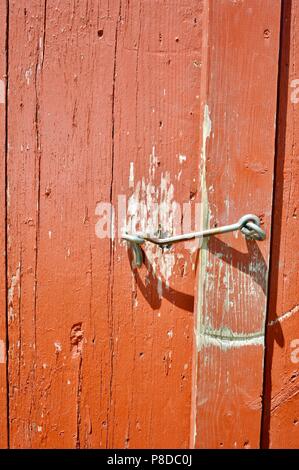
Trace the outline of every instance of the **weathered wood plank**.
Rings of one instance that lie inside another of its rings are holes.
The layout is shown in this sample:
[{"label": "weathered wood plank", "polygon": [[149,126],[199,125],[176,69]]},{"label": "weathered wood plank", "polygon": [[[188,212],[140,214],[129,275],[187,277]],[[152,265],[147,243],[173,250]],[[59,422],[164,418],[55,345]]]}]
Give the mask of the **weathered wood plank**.
[{"label": "weathered wood plank", "polygon": [[[202,23],[202,2],[190,0],[160,1],[122,2],[116,54],[115,111],[115,156],[113,184],[113,201],[116,205],[118,195],[123,194],[127,197],[128,228],[137,228],[147,231],[157,230],[159,224],[169,232],[192,229],[185,224],[189,217],[175,217],[174,202],[192,209],[194,215],[198,189],[200,82]],[[114,424],[109,439],[109,447],[189,447],[192,379],[193,303],[196,251],[181,244],[166,252],[149,244],[145,245],[146,265],[132,273],[125,247],[116,240],[114,245],[112,317],[112,332],[114,352],[110,420]],[[136,211],[138,201],[143,211],[142,217]],[[153,208],[153,203],[161,204],[159,210]]]},{"label": "weathered wood plank", "polygon": [[[11,2],[10,41],[10,74],[8,179],[10,194],[8,213],[9,233],[9,277],[10,400],[11,442],[13,447],[186,447],[189,441],[192,375],[193,307],[195,256],[193,247],[165,253],[145,247],[148,261],[141,271],[132,273],[125,246],[115,233],[115,241],[100,237],[101,203],[117,205],[119,194],[128,196],[130,220],[134,193],[147,205],[143,183],[161,205],[159,221],[169,230],[174,229],[172,201],[185,202],[189,208],[194,205],[198,183],[199,136],[198,132],[201,46],[201,2],[154,2],[154,7],[148,2],[48,2]],[[144,218],[149,227],[157,227],[149,211]],[[18,43],[18,55],[13,45]]]},{"label": "weathered wood plank", "polygon": [[8,210],[9,235],[9,279],[10,295],[9,318],[10,358],[10,414],[12,447],[105,447],[107,439],[107,416],[109,400],[111,349],[109,306],[110,239],[98,241],[95,235],[95,208],[97,200],[109,201],[111,183],[113,92],[115,33],[118,19],[118,2],[76,1],[10,2],[9,153],[7,173],[11,200]]},{"label": "weathered wood plank", "polygon": [[265,378],[262,446],[274,448],[298,448],[299,436],[299,373],[298,369],[299,357],[299,257],[298,225],[299,177],[298,139],[299,123],[299,52],[297,46],[299,38],[299,28],[298,24],[299,4],[297,0],[283,2],[283,11],[279,91],[279,110],[277,132],[277,144],[275,176],[275,186],[273,220],[273,233],[270,270],[268,323],[267,327],[266,346]]},{"label": "weathered wood plank", "polygon": [[6,314],[6,175],[5,165],[6,157],[6,92],[7,56],[6,52],[7,20],[6,2],[1,2],[0,5],[0,150],[0,185],[1,189],[0,194],[0,313],[0,405],[0,448],[6,448],[8,444],[7,421],[7,366],[6,359],[7,337]]},{"label": "weathered wood plank", "polygon": [[204,206],[202,225],[217,226],[238,220],[243,214],[254,213],[262,217],[268,236],[265,242],[246,241],[240,234],[228,234],[210,239],[200,251],[197,306],[197,363],[195,381],[193,444],[197,447],[258,447],[260,438],[261,400],[263,376],[264,330],[266,307],[269,247],[272,201],[272,186],[274,155],[276,101],[280,12],[280,0],[254,1],[231,2],[223,0],[205,2],[205,23],[208,27],[205,39],[207,51],[203,69],[206,84],[202,94],[202,122],[201,189]]}]

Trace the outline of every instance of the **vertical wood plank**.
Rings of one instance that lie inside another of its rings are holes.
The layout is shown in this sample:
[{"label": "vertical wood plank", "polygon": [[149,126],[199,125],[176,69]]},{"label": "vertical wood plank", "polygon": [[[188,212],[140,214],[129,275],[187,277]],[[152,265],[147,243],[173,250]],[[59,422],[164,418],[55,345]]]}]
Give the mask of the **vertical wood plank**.
[{"label": "vertical wood plank", "polygon": [[48,0],[29,2],[22,1],[10,2],[10,47],[9,140],[8,176],[10,203],[8,216],[9,232],[9,283],[10,395],[11,447],[105,447],[107,443],[107,418],[110,382],[111,346],[109,311],[110,273],[110,239],[98,241],[95,235],[95,209],[97,200],[109,201],[111,183],[113,95],[115,34],[118,17],[118,2]]},{"label": "vertical wood plank", "polygon": [[202,95],[202,120],[201,189],[203,204],[203,226],[216,226],[236,221],[245,213],[254,213],[262,218],[267,234],[266,242],[246,241],[240,233],[214,237],[204,244],[200,252],[197,305],[197,348],[196,352],[193,443],[196,447],[231,448],[259,447],[261,414],[261,401],[263,374],[264,328],[266,308],[268,267],[271,216],[275,131],[275,123],[280,15],[280,1],[253,1],[233,2],[205,1],[207,55],[203,69],[206,85]]},{"label": "vertical wood plank", "polygon": [[6,87],[7,79],[6,75],[7,71],[6,41],[7,29],[7,19],[6,2],[1,2],[0,7],[0,149],[0,182],[0,242],[0,332],[0,448],[6,448],[8,444],[7,425],[7,370],[6,357],[7,337],[6,304],[6,175],[5,167],[6,155]]},{"label": "vertical wood plank", "polygon": [[[200,86],[202,15],[202,2],[177,0],[174,7],[173,2],[78,2],[11,2],[10,43],[10,82],[9,111],[10,115],[8,173],[10,204],[8,209],[9,241],[8,277],[9,281],[10,393],[12,447],[188,447],[190,435],[194,285],[196,256],[194,246],[165,252],[145,246],[146,264],[140,271],[132,270],[125,243],[121,243],[117,232],[113,241],[101,237],[101,204],[107,204],[109,214],[118,206],[119,196],[127,196],[128,220],[132,222],[134,197],[138,197],[147,211],[144,219],[147,229],[158,229],[158,222],[169,231],[192,229],[183,224],[185,213],[179,218],[179,227],[175,226],[173,203],[186,203],[187,210],[194,210],[198,184]],[[150,198],[161,206],[154,221]],[[13,44],[18,44],[18,54],[14,53]],[[115,214],[115,224],[123,223]]]},{"label": "vertical wood plank", "polygon": [[263,427],[262,446],[274,448],[298,448],[299,436],[299,375],[298,371],[299,353],[299,250],[298,234],[299,166],[298,150],[299,110],[299,70],[298,66],[299,52],[296,46],[299,38],[299,28],[298,24],[299,4],[297,0],[283,2],[280,69],[279,92],[279,112],[278,119],[273,220],[273,235],[271,255],[269,294],[269,309],[266,341],[265,384],[263,406]]},{"label": "vertical wood plank", "polygon": [[[171,233],[194,228],[184,226],[185,215],[176,219],[173,203],[183,204],[195,214],[195,203],[198,198],[199,129],[202,19],[202,2],[190,0],[157,1],[122,1],[116,53],[114,161],[113,182],[113,201],[116,207],[119,194],[126,195],[128,230],[156,231],[160,225]],[[116,240],[114,244],[111,327],[114,351],[112,369],[110,421],[112,427],[108,443],[110,447],[147,447],[152,448],[189,447],[192,370],[193,313],[196,251],[181,244],[165,252],[150,244],[144,244],[145,263],[141,269],[131,269],[125,245]],[[154,203],[160,204],[159,210],[153,207]],[[142,214],[137,211],[138,204]]]}]

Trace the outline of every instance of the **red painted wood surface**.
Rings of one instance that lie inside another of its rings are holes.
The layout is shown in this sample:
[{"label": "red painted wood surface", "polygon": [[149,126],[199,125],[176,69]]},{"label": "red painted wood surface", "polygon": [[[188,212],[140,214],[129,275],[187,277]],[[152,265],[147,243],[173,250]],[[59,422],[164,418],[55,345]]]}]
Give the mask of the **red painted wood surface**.
[{"label": "red painted wood surface", "polygon": [[232,2],[223,0],[205,2],[207,58],[203,72],[206,82],[202,97],[203,110],[201,168],[201,194],[206,207],[202,224],[211,226],[222,225],[239,219],[243,214],[254,213],[262,218],[268,236],[265,242],[246,241],[240,234],[228,234],[210,239],[200,252],[197,307],[197,342],[198,354],[196,372],[193,439],[195,447],[232,448],[259,448],[261,416],[261,401],[263,378],[264,329],[265,323],[270,232],[271,223],[275,130],[276,100],[280,19],[280,2],[271,0],[262,3],[258,1]]},{"label": "red painted wood surface", "polygon": [[[298,158],[296,154],[297,106],[296,47],[296,17],[299,1],[284,2],[280,64],[278,56],[280,30],[280,0],[235,0],[118,0],[108,1],[11,0],[0,4],[0,125],[1,164],[0,301],[4,314],[0,318],[0,447],[128,447],[259,447],[262,432],[262,446],[295,447],[298,439],[298,376],[296,330],[298,319],[298,271],[297,242]],[[131,254],[117,229],[137,229],[151,231],[161,226],[170,233],[195,229],[187,224],[189,212],[198,214],[201,227],[226,224],[251,211],[261,217],[268,236],[265,242],[246,242],[241,234],[228,234],[205,241],[201,250],[180,244],[165,252],[147,243],[144,247],[145,262],[140,271],[133,266]],[[271,216],[273,226],[265,380],[263,389],[264,344],[271,228]],[[275,137],[278,73],[278,132]],[[272,198],[275,149],[276,155],[274,194]],[[8,100],[5,104],[7,68],[8,72]],[[113,240],[106,236],[113,225]]]},{"label": "red painted wood surface", "polygon": [[299,250],[298,234],[299,166],[298,150],[299,110],[299,70],[298,66],[299,54],[297,46],[299,38],[298,20],[299,4],[297,0],[284,2],[280,70],[278,127],[277,144],[277,157],[275,173],[275,191],[273,221],[273,235],[271,255],[271,272],[269,290],[269,309],[266,348],[266,362],[263,427],[262,447],[283,448],[298,448],[299,436],[299,373],[298,369],[299,357]]},{"label": "red painted wood surface", "polygon": [[145,253],[149,260],[141,270],[132,272],[125,244],[115,236],[114,242],[96,237],[95,228],[99,222],[99,203],[111,202],[117,207],[118,195],[127,195],[131,208],[135,197],[139,197],[148,211],[146,219],[150,225],[149,193],[159,203],[165,203],[160,214],[170,223],[172,201],[192,203],[198,183],[201,34],[202,30],[201,1],[153,2],[60,2],[49,0],[45,2],[10,2],[9,47],[9,77],[8,182],[10,198],[8,209],[9,243],[8,249],[10,430],[12,447],[187,447],[189,442],[192,374],[193,300],[195,257],[188,250],[165,254],[146,245]]},{"label": "red painted wood surface", "polygon": [[[198,184],[199,135],[198,131],[199,113],[202,19],[202,2],[192,1],[121,3],[116,52],[114,126],[114,155],[112,190],[112,200],[116,206],[118,194],[129,195],[129,216],[134,222],[135,201],[139,200],[146,212],[141,219],[146,222],[144,230],[156,229],[159,222],[170,232],[175,228],[172,202],[185,203],[193,210]],[[111,301],[111,330],[113,354],[109,418],[115,428],[109,435],[108,446],[167,447],[187,447],[189,443],[191,403],[194,277],[196,253],[192,254],[181,246],[163,254],[159,247],[145,246],[146,261],[142,269],[132,274],[125,249],[116,240],[113,251],[111,280],[113,287],[113,297]],[[161,204],[158,221],[154,221],[151,200]]]},{"label": "red painted wood surface", "polygon": [[6,67],[7,63],[6,58],[6,29],[7,25],[6,6],[6,2],[1,2],[0,5],[0,150],[0,219],[0,313],[0,404],[0,448],[7,447],[7,385],[6,362],[6,346],[7,328],[5,311],[6,313],[6,208],[5,162],[6,148]]},{"label": "red painted wood surface", "polygon": [[[109,240],[104,240],[99,247],[94,232],[94,212],[97,199],[109,200],[111,176],[112,95],[113,89],[115,32],[119,9],[107,10],[108,3],[102,7],[96,2],[21,2],[10,3],[9,49],[10,53],[9,93],[9,142],[8,181],[10,196],[8,219],[10,237],[8,271],[11,302],[9,310],[9,337],[10,343],[9,366],[11,447],[72,447],[105,446],[107,438],[107,419],[111,366],[110,331],[108,316],[110,263],[109,258]],[[105,37],[102,41],[97,33],[105,23]],[[21,50],[14,52],[16,42]]]}]

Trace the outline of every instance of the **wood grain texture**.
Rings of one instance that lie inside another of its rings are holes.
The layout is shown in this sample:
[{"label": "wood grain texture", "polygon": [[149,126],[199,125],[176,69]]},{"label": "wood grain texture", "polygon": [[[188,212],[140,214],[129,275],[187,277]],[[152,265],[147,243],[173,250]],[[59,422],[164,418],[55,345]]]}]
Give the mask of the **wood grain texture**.
[{"label": "wood grain texture", "polygon": [[[9,89],[8,172],[9,195],[8,218],[9,241],[8,254],[10,430],[12,447],[187,447],[189,442],[192,376],[193,316],[195,265],[195,251],[181,248],[167,253],[145,246],[146,265],[139,271],[132,269],[125,243],[121,243],[116,233],[114,240],[96,237],[100,203],[113,203],[116,208],[119,194],[127,197],[128,219],[132,221],[132,206],[136,195],[147,211],[145,218],[147,226],[157,229],[159,221],[174,230],[172,201],[183,202],[193,209],[198,185],[201,36],[201,1],[79,1],[10,1],[9,47],[10,59]],[[161,205],[156,222],[152,221],[149,193]]]},{"label": "wood grain texture", "polygon": [[0,448],[6,448],[8,444],[7,421],[7,397],[8,393],[7,388],[7,363],[6,359],[7,339],[6,310],[6,171],[5,167],[6,155],[6,86],[7,60],[6,47],[7,19],[6,2],[1,2],[0,7],[0,189],[0,281],[0,373]]},{"label": "wood grain texture", "polygon": [[[0,315],[0,417],[0,447],[7,447],[9,430],[11,447],[60,448],[118,447],[122,448],[259,447],[261,431],[264,347],[271,218],[273,229],[265,383],[263,396],[262,441],[263,447],[297,447],[298,438],[298,313],[298,159],[296,143],[297,121],[297,68],[298,0],[284,2],[279,68],[280,0],[257,1],[198,0],[10,0],[8,25],[5,1],[0,4],[0,73],[6,95],[6,36],[8,27],[8,104],[0,100],[0,144],[3,156],[1,163],[0,299],[2,312],[7,310],[8,332],[5,315]],[[126,243],[120,241],[119,229],[153,231],[159,227],[171,234],[194,229],[188,225],[188,215],[197,213],[201,227],[223,225],[251,211],[261,217],[268,236],[266,242],[246,242],[240,234],[228,234],[210,239],[198,253],[195,245],[180,245],[164,251],[145,243],[143,267],[137,271]],[[278,70],[279,85],[274,198],[272,202]],[[109,232],[112,223],[113,238],[101,237],[100,228]],[[6,362],[6,334],[9,342],[7,391]],[[108,224],[102,225],[104,202]]]},{"label": "wood grain texture", "polygon": [[266,345],[265,380],[262,446],[274,448],[298,448],[299,436],[299,373],[298,369],[299,357],[299,255],[298,229],[299,174],[298,141],[299,119],[299,70],[298,66],[299,54],[297,46],[299,38],[299,27],[298,22],[299,4],[297,0],[284,2],[282,21],[279,97],[279,104],[276,165],[273,222],[273,231],[269,293],[269,306]]},{"label": "wood grain texture", "polygon": [[278,0],[265,2],[253,1],[231,2],[223,0],[205,2],[205,24],[209,25],[205,39],[207,54],[203,71],[206,81],[202,96],[202,117],[201,190],[204,207],[202,224],[212,226],[221,225],[238,220],[243,214],[254,213],[261,217],[267,233],[267,240],[263,242],[246,241],[240,234],[228,234],[210,239],[200,252],[197,306],[197,365],[195,369],[194,425],[193,444],[197,447],[251,448],[259,447],[261,415],[261,401],[263,377],[264,332],[266,308],[273,177],[280,13],[280,4]]},{"label": "wood grain texture", "polygon": [[[173,202],[183,203],[194,211],[198,185],[200,85],[202,19],[202,1],[160,1],[122,2],[116,52],[114,166],[112,199],[115,203],[119,194],[128,195],[128,221],[145,230],[157,230],[159,223],[170,232],[183,229],[184,213],[179,219],[179,227],[176,226]],[[145,265],[132,273],[124,246],[115,241],[113,256],[113,297],[112,301],[113,373],[111,384],[110,422],[114,423],[108,447],[187,447],[189,442],[192,374],[193,302],[196,254],[181,245],[163,253],[160,248],[146,244],[144,249]],[[135,213],[135,201],[140,203],[144,216]],[[152,208],[152,202],[160,204],[158,211]]]},{"label": "wood grain texture", "polygon": [[[109,200],[111,181],[113,92],[115,34],[118,17],[118,5],[114,2],[109,6],[109,2],[10,2],[10,11],[9,142],[8,179],[10,193],[9,218],[9,323],[10,353],[9,362],[11,447],[105,447],[107,440],[107,424],[111,363],[109,304],[110,288],[110,240],[98,241],[95,236],[94,212],[97,200]],[[105,25],[105,37],[101,41],[97,31]]]}]

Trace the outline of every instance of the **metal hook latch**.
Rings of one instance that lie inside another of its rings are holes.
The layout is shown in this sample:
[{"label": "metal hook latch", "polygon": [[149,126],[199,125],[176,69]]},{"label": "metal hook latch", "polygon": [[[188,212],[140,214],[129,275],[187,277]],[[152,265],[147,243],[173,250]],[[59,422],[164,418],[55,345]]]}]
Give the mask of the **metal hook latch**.
[{"label": "metal hook latch", "polygon": [[247,239],[262,240],[266,239],[266,234],[260,226],[261,222],[259,217],[253,214],[247,214],[240,218],[238,222],[228,225],[220,227],[216,227],[201,231],[168,237],[157,237],[139,233],[135,234],[124,234],[121,238],[129,242],[133,250],[135,258],[135,263],[139,268],[142,264],[143,258],[140,246],[142,244],[146,241],[150,242],[165,248],[165,247],[169,248],[172,244],[188,240],[192,240],[196,238],[206,237],[210,236],[239,230],[244,234]]}]

